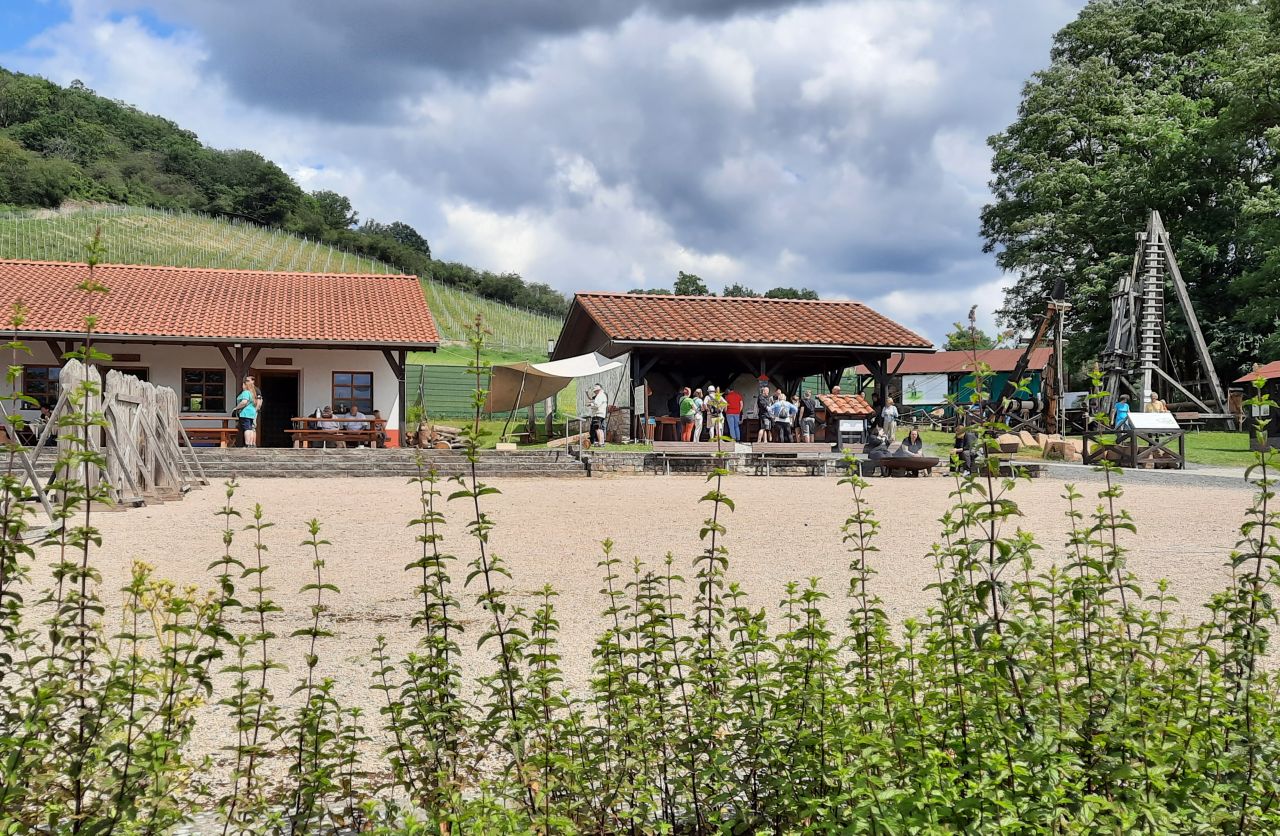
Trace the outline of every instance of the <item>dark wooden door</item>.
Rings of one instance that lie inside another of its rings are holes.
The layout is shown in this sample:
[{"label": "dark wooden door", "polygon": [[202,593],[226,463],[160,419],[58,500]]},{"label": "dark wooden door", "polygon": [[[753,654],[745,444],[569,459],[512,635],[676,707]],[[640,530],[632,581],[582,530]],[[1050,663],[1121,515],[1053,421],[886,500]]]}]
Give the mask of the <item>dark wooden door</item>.
[{"label": "dark wooden door", "polygon": [[297,371],[256,370],[255,372],[263,400],[263,404],[258,417],[258,445],[262,447],[290,447],[293,441],[286,431],[292,428],[291,419],[299,414],[299,375]]}]

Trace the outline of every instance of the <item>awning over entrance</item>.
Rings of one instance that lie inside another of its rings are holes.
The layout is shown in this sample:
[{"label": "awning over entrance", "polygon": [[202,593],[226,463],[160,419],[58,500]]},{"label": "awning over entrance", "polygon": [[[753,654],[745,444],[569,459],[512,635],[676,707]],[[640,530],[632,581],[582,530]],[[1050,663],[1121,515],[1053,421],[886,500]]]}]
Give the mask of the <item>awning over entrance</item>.
[{"label": "awning over entrance", "polygon": [[537,364],[525,362],[493,366],[489,389],[485,404],[485,411],[503,413],[527,407],[554,396],[575,379],[594,375],[621,367],[622,363],[597,352]]}]

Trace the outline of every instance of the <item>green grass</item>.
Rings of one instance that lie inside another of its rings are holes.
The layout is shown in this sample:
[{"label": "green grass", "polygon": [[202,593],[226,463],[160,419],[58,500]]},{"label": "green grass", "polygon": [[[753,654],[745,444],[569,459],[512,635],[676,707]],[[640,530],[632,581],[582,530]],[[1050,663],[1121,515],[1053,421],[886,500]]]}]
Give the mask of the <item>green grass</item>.
[{"label": "green grass", "polygon": [[[104,207],[55,212],[0,213],[0,258],[65,261],[81,261],[85,256],[85,245],[100,226],[108,263],[331,273],[385,274],[401,272],[388,264],[287,233],[246,223],[190,213],[169,212],[135,207]],[[479,312],[492,334],[487,341],[498,350],[545,359],[547,340],[559,334],[561,320],[503,304],[424,278],[422,287],[445,342],[460,343],[465,340],[465,329]]]},{"label": "green grass", "polygon": [[[442,346],[435,352],[410,352],[408,361],[412,364],[431,365],[466,366],[471,362],[472,356],[467,346],[447,346]],[[530,350],[507,350],[484,348],[481,357],[493,366],[527,361],[533,363],[546,362],[548,358],[544,346],[541,352]]]}]

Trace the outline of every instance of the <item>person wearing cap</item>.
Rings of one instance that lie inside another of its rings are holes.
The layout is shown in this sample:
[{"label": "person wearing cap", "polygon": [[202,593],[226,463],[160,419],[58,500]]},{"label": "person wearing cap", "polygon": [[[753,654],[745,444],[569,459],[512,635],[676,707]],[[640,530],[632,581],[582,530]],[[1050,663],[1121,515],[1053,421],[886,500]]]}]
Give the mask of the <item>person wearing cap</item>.
[{"label": "person wearing cap", "polygon": [[603,446],[605,443],[606,425],[608,406],[608,399],[601,385],[597,383],[591,388],[590,419],[590,435],[592,442]]},{"label": "person wearing cap", "polygon": [[709,424],[711,440],[718,440],[724,436],[724,415],[728,405],[726,400],[720,393],[715,386],[709,386],[705,401]]}]

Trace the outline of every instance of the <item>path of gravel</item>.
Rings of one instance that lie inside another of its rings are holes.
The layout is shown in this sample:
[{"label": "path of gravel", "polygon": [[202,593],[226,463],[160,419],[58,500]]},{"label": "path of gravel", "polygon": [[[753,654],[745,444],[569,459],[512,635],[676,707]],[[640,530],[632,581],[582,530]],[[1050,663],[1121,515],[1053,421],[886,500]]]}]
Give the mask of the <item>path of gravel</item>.
[{"label": "path of gravel", "polygon": [[[333,546],[326,551],[328,579],[343,589],[332,610],[336,637],[322,642],[320,670],[336,679],[343,703],[368,705],[367,717],[375,719],[378,694],[367,689],[375,635],[386,634],[393,653],[400,656],[416,643],[408,624],[415,607],[414,579],[402,570],[417,555],[413,531],[405,525],[418,511],[416,489],[397,479],[250,479],[241,486],[236,502],[243,511],[261,502],[274,526],[266,533],[272,567],[266,576],[285,612],[272,625],[281,637],[304,625],[311,600],[295,591],[310,580],[311,558],[301,544],[307,519],[319,517]],[[582,682],[589,672],[591,643],[600,624],[600,539],[612,537],[618,557],[657,562],[670,550],[686,573],[699,548],[698,529],[710,507],[697,501],[708,489],[700,476],[633,476],[576,480],[495,479],[503,493],[482,500],[497,524],[491,542],[513,570],[515,597],[528,607],[543,584],[555,585],[569,683]],[[833,479],[739,476],[725,483],[738,508],[727,518],[731,573],[760,605],[777,601],[787,581],[819,576],[832,597],[831,613],[839,618],[849,558],[840,540],[840,526],[849,512],[849,491]],[[1154,484],[1145,479],[1130,486],[1123,501],[1138,525],[1139,535],[1128,537],[1131,567],[1142,579],[1168,578],[1185,611],[1198,618],[1198,605],[1225,583],[1224,559],[1234,541],[1251,493],[1242,483],[1186,486]],[[193,493],[183,501],[97,516],[106,541],[98,559],[110,608],[134,558],[146,560],[175,582],[209,585],[205,567],[223,551],[218,516],[223,491],[212,486]],[[869,495],[882,522],[875,586],[894,620],[922,613],[930,599],[922,590],[933,575],[928,553],[954,484],[949,479],[874,479]],[[1061,480],[1044,478],[1020,485],[1015,495],[1025,515],[1023,526],[1038,533],[1047,560],[1061,555],[1067,530]],[[446,547],[468,561],[476,550],[464,530],[464,502],[449,503]],[[293,670],[276,678],[276,694],[285,694],[302,670],[302,639],[279,639],[274,655]],[[216,752],[230,737],[230,724],[215,718],[201,726],[194,745],[200,752]],[[481,631],[474,605],[465,614],[472,643]],[[247,560],[249,534],[240,533],[235,548]],[[469,652],[471,670],[482,670],[485,654]],[[1082,480],[1081,489],[1092,495],[1099,486]],[[460,564],[453,574],[459,582],[467,573]]]}]

